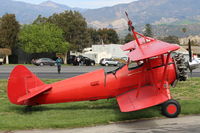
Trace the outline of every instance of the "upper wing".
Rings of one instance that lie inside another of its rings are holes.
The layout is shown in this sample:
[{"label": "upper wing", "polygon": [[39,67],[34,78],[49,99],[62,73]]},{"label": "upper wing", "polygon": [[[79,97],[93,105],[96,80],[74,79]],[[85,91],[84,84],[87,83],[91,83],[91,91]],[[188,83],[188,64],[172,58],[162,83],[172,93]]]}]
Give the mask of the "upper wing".
[{"label": "upper wing", "polygon": [[143,37],[138,39],[138,40],[140,43],[140,45],[138,45],[136,41],[132,41],[124,45],[120,48],[125,51],[131,50],[132,51],[128,53],[128,56],[131,60],[136,61],[142,60],[144,59],[153,57],[159,55],[164,54],[169,52],[174,51],[180,48],[178,45],[176,45],[165,42],[151,38],[145,38]]}]

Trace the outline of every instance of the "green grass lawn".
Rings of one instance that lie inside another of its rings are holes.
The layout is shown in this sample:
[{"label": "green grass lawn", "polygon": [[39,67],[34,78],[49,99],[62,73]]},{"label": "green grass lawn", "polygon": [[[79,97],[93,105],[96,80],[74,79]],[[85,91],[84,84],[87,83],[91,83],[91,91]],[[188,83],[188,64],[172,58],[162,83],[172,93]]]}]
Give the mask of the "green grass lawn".
[{"label": "green grass lawn", "polygon": [[[115,99],[106,100],[102,100],[91,102],[87,101],[83,102],[78,102],[57,104],[45,105],[37,106],[30,109],[23,106],[19,106],[9,103],[6,93],[6,88],[7,80],[0,80],[0,130],[12,130],[29,129],[60,128],[70,128],[87,126],[91,126],[101,124],[105,124],[118,121],[131,120],[142,118],[163,117],[160,113],[160,107],[158,106],[138,111],[127,113],[122,113],[119,109],[117,103]],[[179,82],[176,88],[172,88],[171,90],[173,97],[179,101],[182,107],[182,111],[181,115],[196,114],[200,114],[200,78],[191,78],[185,82]],[[43,80],[47,83],[54,82],[58,80]]]}]

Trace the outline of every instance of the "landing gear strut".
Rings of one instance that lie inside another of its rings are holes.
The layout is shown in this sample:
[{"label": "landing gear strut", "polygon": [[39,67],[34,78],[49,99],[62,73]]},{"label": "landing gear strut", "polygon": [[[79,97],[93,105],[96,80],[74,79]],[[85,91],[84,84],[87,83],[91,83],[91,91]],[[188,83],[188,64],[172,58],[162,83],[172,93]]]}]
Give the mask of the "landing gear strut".
[{"label": "landing gear strut", "polygon": [[161,105],[162,114],[166,116],[166,117],[173,118],[177,117],[180,113],[181,112],[181,108],[180,104],[175,100],[171,99],[167,101]]}]

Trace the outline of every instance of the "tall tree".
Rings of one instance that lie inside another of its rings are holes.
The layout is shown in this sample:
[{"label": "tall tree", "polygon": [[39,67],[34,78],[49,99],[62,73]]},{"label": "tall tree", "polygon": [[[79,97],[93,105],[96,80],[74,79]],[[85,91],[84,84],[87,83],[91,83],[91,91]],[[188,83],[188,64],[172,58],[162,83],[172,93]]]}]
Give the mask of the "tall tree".
[{"label": "tall tree", "polygon": [[20,30],[20,26],[17,20],[16,19],[14,14],[6,14],[1,17],[3,18],[0,18],[0,48],[10,48],[10,49],[14,48],[17,42],[19,30]]},{"label": "tall tree", "polygon": [[59,14],[55,14],[51,16],[48,18],[48,22],[52,23],[56,25],[62,29],[63,29],[64,33],[64,37],[66,41],[70,43],[74,49],[76,49],[80,51],[84,48],[90,45],[91,43],[91,39],[87,28],[87,24],[85,19],[79,12],[73,11],[66,11],[64,12]]},{"label": "tall tree", "polygon": [[47,52],[51,53],[55,52],[60,53],[66,53],[68,49],[69,45],[64,39],[62,35],[63,35],[63,31],[60,28],[53,24],[45,23],[47,24],[43,24],[35,25],[37,24],[30,25],[26,25],[22,28],[20,32],[19,41],[23,50],[28,53],[38,53]]},{"label": "tall tree", "polygon": [[143,32],[144,35],[149,37],[153,37],[153,35],[152,28],[150,24],[146,24],[144,30],[144,34]]},{"label": "tall tree", "polygon": [[97,44],[101,43],[100,36],[99,32],[95,29],[93,28],[88,28],[88,31],[91,38],[92,44]]},{"label": "tall tree", "polygon": [[119,43],[119,38],[117,33],[114,29],[110,29],[104,28],[103,29],[99,29],[98,32],[100,37],[100,41],[102,41],[107,44],[112,43],[117,44],[115,43]]}]

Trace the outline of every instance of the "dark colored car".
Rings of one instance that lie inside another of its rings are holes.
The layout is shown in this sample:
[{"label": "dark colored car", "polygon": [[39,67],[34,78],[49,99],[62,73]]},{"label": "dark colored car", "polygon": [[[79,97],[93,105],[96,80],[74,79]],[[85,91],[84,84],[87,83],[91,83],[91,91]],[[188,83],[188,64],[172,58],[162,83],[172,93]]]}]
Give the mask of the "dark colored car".
[{"label": "dark colored car", "polygon": [[67,59],[67,64],[73,64],[75,62],[76,58],[76,56],[74,55],[70,55]]},{"label": "dark colored car", "polygon": [[53,66],[56,65],[56,62],[53,60],[49,58],[38,58],[40,59],[32,60],[32,64],[34,64],[38,66],[42,66],[47,65]]},{"label": "dark colored car", "polygon": [[68,64],[79,65],[94,66],[95,65],[95,61],[87,57],[83,56],[79,55],[81,56],[77,56],[71,55],[68,60]]}]

